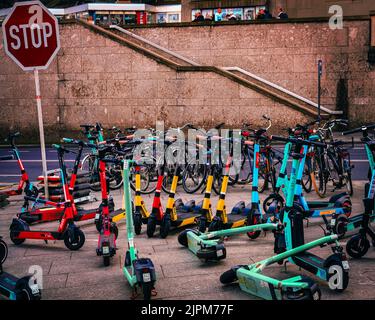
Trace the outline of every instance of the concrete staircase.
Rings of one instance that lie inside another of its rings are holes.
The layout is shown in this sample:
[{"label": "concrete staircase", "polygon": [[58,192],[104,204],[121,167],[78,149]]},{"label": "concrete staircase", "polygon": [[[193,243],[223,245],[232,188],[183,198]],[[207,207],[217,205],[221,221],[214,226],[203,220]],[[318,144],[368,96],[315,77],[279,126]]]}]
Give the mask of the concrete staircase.
[{"label": "concrete staircase", "polygon": [[[84,20],[77,20],[78,23],[87,28],[110,39],[128,47],[148,57],[177,71],[186,72],[195,72],[199,71],[212,72],[218,74],[270,98],[275,101],[294,109],[302,113],[312,117],[316,117],[318,113],[318,105],[312,101],[286,89],[238,67],[231,67],[221,68],[214,66],[201,65],[185,57],[173,52],[118,26],[112,26],[108,29],[103,28],[89,23]],[[321,118],[330,118],[341,115],[342,111],[331,110],[321,106]]]}]

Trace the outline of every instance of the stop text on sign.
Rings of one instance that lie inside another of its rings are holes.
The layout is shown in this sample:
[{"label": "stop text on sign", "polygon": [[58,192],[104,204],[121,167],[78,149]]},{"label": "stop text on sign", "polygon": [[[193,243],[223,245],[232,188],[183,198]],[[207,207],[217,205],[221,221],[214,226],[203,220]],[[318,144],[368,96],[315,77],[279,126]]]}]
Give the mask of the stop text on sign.
[{"label": "stop text on sign", "polygon": [[25,71],[38,69],[42,70],[47,68],[60,49],[59,28],[56,17],[39,1],[25,1],[15,3],[10,12],[4,21],[2,27],[4,38],[4,48],[7,55]]},{"label": "stop text on sign", "polygon": [[[43,47],[48,48],[48,40],[52,35],[53,32],[51,23],[42,23],[41,25],[35,24],[23,24],[18,26],[14,25],[9,28],[9,34],[11,39],[10,45],[14,50],[18,50],[22,47],[28,49],[30,45],[35,48],[39,48],[43,46]],[[31,41],[28,40],[31,39]]]}]

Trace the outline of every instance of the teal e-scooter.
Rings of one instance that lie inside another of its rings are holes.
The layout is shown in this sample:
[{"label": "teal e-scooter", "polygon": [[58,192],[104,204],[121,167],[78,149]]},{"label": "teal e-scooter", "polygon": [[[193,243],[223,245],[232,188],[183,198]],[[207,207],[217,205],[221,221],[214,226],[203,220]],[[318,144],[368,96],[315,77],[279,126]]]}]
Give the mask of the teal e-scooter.
[{"label": "teal e-scooter", "polygon": [[[254,239],[263,231],[275,230],[278,224],[265,221],[262,224],[262,214],[260,210],[258,190],[257,184],[258,176],[257,176],[259,167],[257,161],[253,161],[253,181],[252,206],[249,212],[242,212],[247,209],[243,206],[242,211],[233,213],[231,214],[238,214],[242,217],[247,217],[246,221],[247,225],[239,227],[210,231],[205,233],[195,229],[187,229],[181,232],[178,237],[178,240],[180,244],[186,247],[201,260],[208,261],[218,261],[226,258],[226,249],[223,241],[224,237],[232,236],[246,233],[250,238]],[[254,156],[259,152],[259,144],[254,144]],[[235,207],[240,208],[239,203]],[[254,192],[254,185],[256,188],[256,192]],[[231,164],[229,160],[227,164]],[[220,205],[220,199],[218,205]]]},{"label": "teal e-scooter", "polygon": [[[139,258],[137,249],[135,248],[134,241],[134,236],[135,234],[134,229],[133,214],[126,214],[126,224],[128,248],[126,252],[123,270],[124,276],[133,289],[133,297],[136,296],[138,287],[143,293],[144,300],[150,300],[151,296],[156,294],[155,288],[156,276],[154,264],[150,258]],[[127,213],[132,212],[132,204],[130,184],[130,167],[141,165],[132,160],[123,160],[123,178],[124,196],[125,210]]]},{"label": "teal e-scooter", "polygon": [[[309,243],[304,243],[303,214],[293,206],[298,168],[302,156],[300,151],[304,144],[322,146],[321,143],[292,138],[286,138],[273,136],[272,139],[277,141],[290,142],[294,147],[291,153],[293,160],[291,173],[288,185],[288,190],[285,208],[280,212],[280,221],[278,227],[275,231],[275,256],[263,260],[249,265],[237,265],[222,274],[220,280],[224,285],[237,281],[243,291],[261,298],[271,300],[318,300],[321,296],[320,289],[313,279],[303,276],[297,276],[283,280],[274,279],[263,274],[265,268],[275,263],[282,264],[285,259],[303,269],[312,273],[321,279],[328,282],[330,289],[340,292],[345,290],[349,282],[349,266],[342,247],[338,244],[338,235],[330,234]],[[308,251],[318,246],[322,246],[333,243],[333,254],[324,259]]]},{"label": "teal e-scooter", "polygon": [[7,244],[3,241],[0,235],[0,295],[4,296],[10,300],[25,300],[23,301],[40,300],[41,298],[41,291],[39,286],[34,276],[27,276],[20,278],[18,278],[4,271],[3,270],[2,266],[6,259],[8,255],[8,249]]},{"label": "teal e-scooter", "polygon": [[[299,206],[304,213],[304,218],[322,218],[328,230],[331,223],[327,218],[333,216],[344,216],[349,217],[351,213],[352,203],[349,195],[344,192],[333,196],[327,201],[307,201],[302,190],[302,179],[305,166],[306,157],[310,147],[307,145],[303,145],[301,151],[301,159],[297,174],[296,189],[294,196],[294,205]],[[285,202],[280,193],[280,189],[284,195],[287,196],[288,188],[287,164],[292,150],[292,143],[286,143],[284,150],[284,155],[278,178],[276,184],[276,188],[279,192],[272,194],[266,198],[263,204],[264,210],[269,214],[273,214],[276,210],[279,211],[281,207],[283,207]],[[310,135],[308,141],[318,141],[319,137],[315,135]],[[303,127],[307,130],[309,124]]]},{"label": "teal e-scooter", "polygon": [[368,238],[369,237],[373,246],[375,246],[375,233],[371,227],[371,223],[375,222],[374,204],[375,198],[375,163],[374,159],[375,149],[375,141],[369,137],[368,131],[375,129],[375,124],[369,126],[365,126],[344,132],[341,134],[346,135],[362,132],[363,137],[360,139],[365,145],[366,152],[368,157],[371,174],[371,178],[370,182],[366,184],[365,191],[365,199],[363,199],[365,209],[364,213],[348,218],[344,216],[336,216],[331,219],[337,219],[337,223],[332,223],[332,228],[336,228],[335,232],[341,236],[344,236],[346,232],[359,229],[357,233],[351,237],[346,246],[347,253],[352,257],[358,259],[364,256],[370,247],[370,242]]}]

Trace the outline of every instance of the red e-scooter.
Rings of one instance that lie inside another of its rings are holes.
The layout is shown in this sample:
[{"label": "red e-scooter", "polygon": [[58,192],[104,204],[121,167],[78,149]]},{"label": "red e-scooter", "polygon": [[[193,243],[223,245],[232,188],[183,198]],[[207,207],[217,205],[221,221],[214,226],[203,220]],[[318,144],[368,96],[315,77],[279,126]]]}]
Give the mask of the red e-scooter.
[{"label": "red e-scooter", "polygon": [[76,215],[76,207],[72,203],[67,178],[67,174],[64,159],[64,154],[71,152],[60,145],[53,145],[57,150],[58,157],[61,174],[61,180],[63,184],[64,196],[65,200],[63,213],[60,220],[59,225],[56,231],[31,231],[29,226],[25,221],[18,217],[14,218],[10,226],[10,240],[16,245],[20,245],[27,239],[43,240],[46,242],[49,240],[63,240],[66,247],[71,250],[79,250],[83,245],[85,241],[84,233],[74,224],[74,218]]},{"label": "red e-scooter", "polygon": [[96,218],[100,223],[99,229],[100,229],[98,244],[96,251],[97,255],[103,257],[103,262],[104,266],[110,266],[110,258],[116,254],[117,247],[116,246],[116,241],[118,234],[118,229],[116,225],[112,220],[110,215],[108,189],[106,174],[106,163],[115,163],[120,162],[114,156],[108,157],[108,154],[112,154],[115,152],[121,152],[119,151],[114,151],[113,146],[100,146],[98,150],[99,164],[99,175],[101,187],[102,201],[101,215],[100,220]]},{"label": "red e-scooter", "polygon": [[[20,218],[29,224],[34,224],[53,221],[60,220],[64,212],[64,203],[58,203],[41,198],[29,197],[26,196],[22,211],[18,216]],[[73,191],[74,193],[78,170],[80,167],[80,161],[84,147],[94,148],[98,147],[95,144],[87,143],[83,141],[65,138],[61,140],[66,143],[74,144],[78,144],[78,149],[70,179],[69,186],[69,197],[75,214],[74,219],[76,221],[84,221],[94,219],[100,213],[102,205],[98,208],[86,210],[75,206]],[[47,207],[39,208],[29,207],[29,201],[31,201],[35,204],[43,204]],[[114,209],[113,199],[111,197],[108,204],[111,211]]]},{"label": "red e-scooter", "polygon": [[[37,196],[38,190],[30,181],[27,173],[23,164],[20,156],[19,151],[15,143],[15,139],[21,135],[20,132],[10,133],[7,140],[8,140],[12,149],[13,156],[17,161],[20,168],[21,174],[21,178],[18,185],[17,189],[9,190],[0,192],[0,194],[4,194],[8,196],[12,196],[21,195],[23,190],[26,196]],[[3,157],[3,160],[11,160],[13,159]]]}]

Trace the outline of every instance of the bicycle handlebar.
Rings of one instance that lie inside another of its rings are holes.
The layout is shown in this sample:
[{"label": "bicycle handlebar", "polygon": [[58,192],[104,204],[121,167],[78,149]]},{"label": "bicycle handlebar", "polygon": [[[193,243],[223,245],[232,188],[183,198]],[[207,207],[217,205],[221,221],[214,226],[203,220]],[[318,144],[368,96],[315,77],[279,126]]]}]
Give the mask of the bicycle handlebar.
[{"label": "bicycle handlebar", "polygon": [[365,125],[361,127],[346,131],[342,132],[342,135],[347,135],[360,132],[365,132],[372,129],[375,129],[375,124],[371,124],[373,125],[365,126]]},{"label": "bicycle handlebar", "polygon": [[53,147],[59,151],[59,150],[64,152],[67,153],[76,153],[72,151],[65,148],[60,145],[56,144],[52,144],[52,148]]},{"label": "bicycle handlebar", "polygon": [[62,142],[66,143],[77,144],[91,148],[97,148],[97,145],[95,144],[85,142],[81,140],[78,140],[70,138],[62,138]]},{"label": "bicycle handlebar", "polygon": [[286,137],[272,135],[270,138],[272,140],[286,142],[290,142],[293,144],[299,144],[311,146],[312,145],[320,147],[326,147],[326,144],[319,142],[311,141],[295,138],[284,138]]},{"label": "bicycle handlebar", "polygon": [[12,155],[7,155],[5,156],[0,156],[0,161],[13,160],[14,158],[14,156]]}]

